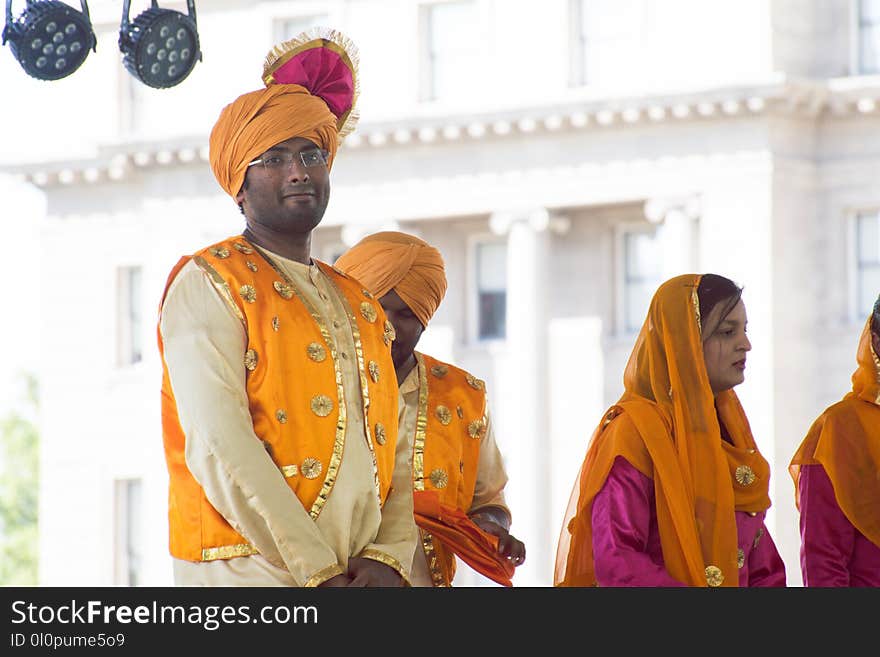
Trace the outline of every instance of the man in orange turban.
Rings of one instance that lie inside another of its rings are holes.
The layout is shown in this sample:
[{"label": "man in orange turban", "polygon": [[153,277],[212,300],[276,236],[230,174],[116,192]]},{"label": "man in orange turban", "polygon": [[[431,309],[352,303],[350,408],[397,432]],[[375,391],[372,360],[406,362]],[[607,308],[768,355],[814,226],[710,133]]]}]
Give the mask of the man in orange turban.
[{"label": "man in orange turban", "polygon": [[169,478],[169,542],[176,584],[237,586],[406,586],[418,535],[409,487],[411,469],[405,441],[398,441],[397,389],[390,349],[392,329],[381,306],[359,283],[310,257],[311,232],[321,221],[329,199],[329,173],[340,139],[353,126],[356,91],[356,48],[338,32],[317,27],[273,49],[266,58],[263,78],[266,88],[244,94],[223,109],[210,137],[210,163],[217,180],[245,214],[245,231],[182,257],[169,275],[160,310],[158,339],[163,365],[162,403],[163,435]]},{"label": "man in orange turban", "polygon": [[525,560],[525,545],[509,533],[511,515],[503,497],[507,477],[488,416],[485,383],[464,370],[414,350],[446,293],[447,283],[443,258],[436,248],[415,236],[387,230],[365,237],[336,260],[335,266],[360,282],[378,298],[395,330],[392,354],[399,391],[399,425],[401,442],[407,441],[412,453],[416,522],[421,527],[421,537],[412,566],[413,586],[451,586],[456,568],[456,555],[482,574],[503,585],[510,586],[514,568]]}]

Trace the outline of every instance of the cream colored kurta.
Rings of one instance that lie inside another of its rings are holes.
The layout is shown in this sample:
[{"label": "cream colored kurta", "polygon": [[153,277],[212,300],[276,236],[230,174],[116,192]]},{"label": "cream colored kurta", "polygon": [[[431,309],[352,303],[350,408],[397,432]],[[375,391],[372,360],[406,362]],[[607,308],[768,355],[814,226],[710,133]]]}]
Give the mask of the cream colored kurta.
[{"label": "cream colored kurta", "polygon": [[[505,501],[503,490],[508,480],[502,457],[494,438],[490,414],[487,409],[487,429],[480,446],[474,495],[470,509],[465,510],[470,513],[487,506],[498,506],[510,513]],[[419,402],[419,386],[418,367],[414,367],[399,387],[399,441],[406,442],[410,464],[412,460]],[[420,540],[415,551],[412,565],[411,582],[412,586],[433,587],[426,555]],[[431,441],[430,436],[426,436],[426,445]],[[408,484],[412,491],[412,479]]]},{"label": "cream colored kurta", "polygon": [[355,347],[341,294],[315,264],[307,265],[269,254],[305,297],[324,316],[339,356],[347,416],[344,452],[336,483],[319,517],[313,521],[255,435],[245,387],[244,354],[247,342],[244,329],[201,269],[191,261],[182,268],[168,290],[159,322],[170,380],[177,401],[180,422],[186,437],[186,464],[214,507],[260,552],[256,555],[203,563],[174,559],[174,580],[177,585],[266,586],[300,586],[313,576],[338,565],[345,569],[349,558],[369,548],[385,553],[409,570],[419,533],[413,519],[411,442],[398,440],[392,486],[383,510],[380,506],[366,434]]}]

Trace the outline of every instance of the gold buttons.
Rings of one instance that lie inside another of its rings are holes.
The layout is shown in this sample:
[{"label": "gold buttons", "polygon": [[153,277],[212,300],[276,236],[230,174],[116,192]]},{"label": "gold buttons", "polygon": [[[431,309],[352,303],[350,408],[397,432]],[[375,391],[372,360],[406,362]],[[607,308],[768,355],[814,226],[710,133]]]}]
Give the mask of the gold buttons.
[{"label": "gold buttons", "polygon": [[376,442],[380,445],[385,445],[387,440],[384,426],[380,423],[376,423],[375,428],[375,438]]},{"label": "gold buttons", "polygon": [[224,259],[229,257],[230,251],[225,247],[213,247],[209,249],[209,253],[214,256],[220,259]]},{"label": "gold buttons", "polygon": [[448,476],[446,472],[441,468],[437,468],[432,471],[429,476],[432,483],[436,488],[441,489],[446,487],[448,482]]},{"label": "gold buttons", "polygon": [[254,252],[252,248],[242,243],[236,242],[232,244],[236,250],[243,254],[248,255],[252,254]]},{"label": "gold buttons", "polygon": [[438,419],[442,425],[446,426],[451,422],[452,416],[451,412],[446,406],[442,405],[438,405],[435,409],[435,413]]},{"label": "gold buttons", "polygon": [[325,395],[317,395],[312,398],[310,405],[313,412],[320,417],[326,417],[333,411],[333,401]]},{"label": "gold buttons", "polygon": [[380,374],[379,366],[376,362],[371,360],[368,364],[368,370],[371,378],[374,383],[378,383]]},{"label": "gold buttons", "polygon": [[316,342],[311,342],[307,347],[307,353],[309,358],[315,362],[323,362],[326,358],[326,351],[323,346]]},{"label": "gold buttons", "polygon": [[448,372],[448,368],[444,365],[435,365],[431,367],[431,372],[435,377],[440,378],[444,377]]},{"label": "gold buttons", "polygon": [[377,313],[374,307],[371,303],[367,302],[362,302],[360,305],[360,310],[361,314],[367,321],[371,323],[375,322],[377,317]]},{"label": "gold buttons", "polygon": [[706,580],[709,587],[719,587],[723,582],[724,576],[720,568],[714,565],[710,565],[705,568]]},{"label": "gold buttons", "polygon": [[246,302],[250,303],[254,303],[256,300],[256,290],[252,285],[246,284],[241,286],[239,291],[240,295]]},{"label": "gold buttons", "polygon": [[290,299],[293,295],[293,288],[289,285],[280,281],[273,281],[273,287],[280,296],[285,299]]},{"label": "gold buttons", "polygon": [[735,472],[735,478],[738,483],[745,486],[752,484],[755,481],[756,477],[753,470],[747,465],[739,465]]},{"label": "gold buttons", "polygon": [[258,361],[258,356],[257,352],[253,349],[248,349],[244,355],[244,365],[248,371],[253,371],[256,369]]},{"label": "gold buttons", "polygon": [[744,565],[745,559],[745,555],[743,550],[740,547],[737,552],[737,565],[738,569],[742,569]]},{"label": "gold buttons", "polygon": [[284,424],[287,422],[287,416],[286,412],[282,409],[278,409],[276,412],[276,417],[279,422],[279,423]]},{"label": "gold buttons", "polygon": [[315,479],[321,474],[323,467],[321,463],[318,459],[311,457],[306,457],[303,461],[300,467],[300,471],[305,478],[310,479]]}]

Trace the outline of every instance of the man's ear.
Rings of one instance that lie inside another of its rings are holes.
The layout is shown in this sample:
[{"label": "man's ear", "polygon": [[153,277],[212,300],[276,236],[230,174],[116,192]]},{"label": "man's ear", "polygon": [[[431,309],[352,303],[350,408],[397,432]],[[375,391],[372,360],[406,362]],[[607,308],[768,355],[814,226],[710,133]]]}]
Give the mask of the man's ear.
[{"label": "man's ear", "polygon": [[236,203],[240,206],[241,206],[244,200],[244,185],[235,196]]}]

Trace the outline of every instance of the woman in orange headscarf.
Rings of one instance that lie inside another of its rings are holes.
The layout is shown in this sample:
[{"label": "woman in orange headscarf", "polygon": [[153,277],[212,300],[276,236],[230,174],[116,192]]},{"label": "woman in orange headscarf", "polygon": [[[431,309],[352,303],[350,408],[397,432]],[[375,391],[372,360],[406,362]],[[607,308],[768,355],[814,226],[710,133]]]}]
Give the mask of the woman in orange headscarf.
[{"label": "woman in orange headscarf", "polygon": [[739,287],[722,276],[688,274],[669,279],[658,288],[625,370],[623,395],[605,414],[593,434],[568,507],[558,546],[554,585],[567,586],[785,586],[784,565],[763,521],[769,503],[769,465],[758,451],[745,414],[732,388],[743,381],[747,353],[752,347],[746,335],[746,314]]},{"label": "woman in orange headscarf", "polygon": [[810,587],[880,587],[880,358],[880,296],[862,330],[857,353],[857,368],[852,376],[852,389],[838,402],[828,407],[814,422],[793,457],[789,469],[795,485],[795,498],[800,514],[801,547],[800,558],[804,585]]}]

